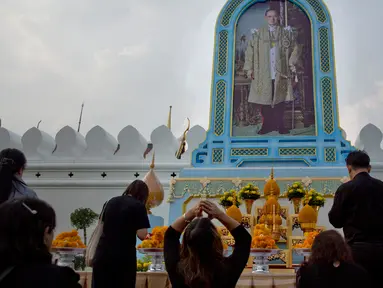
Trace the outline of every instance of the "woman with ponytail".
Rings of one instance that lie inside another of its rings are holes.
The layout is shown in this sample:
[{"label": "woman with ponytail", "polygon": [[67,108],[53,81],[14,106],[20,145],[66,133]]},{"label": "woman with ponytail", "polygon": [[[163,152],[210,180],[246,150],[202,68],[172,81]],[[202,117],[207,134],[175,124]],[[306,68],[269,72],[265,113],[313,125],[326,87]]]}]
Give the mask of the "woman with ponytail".
[{"label": "woman with ponytail", "polygon": [[25,169],[27,161],[25,155],[21,151],[16,149],[9,148],[1,151],[0,154],[0,204],[8,200],[22,197],[37,198],[36,193],[26,185],[26,183],[22,180],[22,176]]},{"label": "woman with ponytail", "polygon": [[[246,265],[250,254],[251,236],[242,225],[228,216],[213,203],[208,201],[202,201],[175,221],[168,229],[165,235],[164,253],[166,268],[173,288],[234,288]],[[217,219],[228,229],[235,239],[235,246],[232,255],[227,258],[223,256],[223,247],[221,238],[216,228],[212,222],[211,219]],[[207,218],[201,217],[203,211],[210,216]],[[181,246],[179,240],[183,231],[184,233]]]}]

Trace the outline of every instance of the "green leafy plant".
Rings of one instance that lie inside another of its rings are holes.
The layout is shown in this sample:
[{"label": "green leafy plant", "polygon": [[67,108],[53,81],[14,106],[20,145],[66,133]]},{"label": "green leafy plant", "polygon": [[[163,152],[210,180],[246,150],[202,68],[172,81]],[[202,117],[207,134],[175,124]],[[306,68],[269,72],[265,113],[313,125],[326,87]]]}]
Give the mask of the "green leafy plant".
[{"label": "green leafy plant", "polygon": [[86,267],[85,261],[85,257],[82,255],[79,255],[75,256],[75,258],[73,262],[74,263],[74,267],[76,271],[84,271]]},{"label": "green leafy plant", "polygon": [[294,198],[302,199],[306,194],[306,192],[302,183],[300,182],[294,182],[290,187],[289,185],[287,192],[287,196],[290,201]]},{"label": "green leafy plant", "polygon": [[72,226],[76,228],[78,230],[83,230],[84,238],[84,244],[87,245],[87,228],[89,228],[98,219],[99,215],[89,208],[78,208],[80,209],[76,209],[72,214],[71,212],[70,218]]}]

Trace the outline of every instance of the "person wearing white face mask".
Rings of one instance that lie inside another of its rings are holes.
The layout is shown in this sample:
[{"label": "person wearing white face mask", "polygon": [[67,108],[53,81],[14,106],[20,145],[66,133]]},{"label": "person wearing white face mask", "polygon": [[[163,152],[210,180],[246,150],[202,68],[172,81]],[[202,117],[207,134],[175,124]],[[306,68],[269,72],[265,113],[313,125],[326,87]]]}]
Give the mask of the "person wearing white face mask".
[{"label": "person wearing white face mask", "polygon": [[279,17],[276,10],[270,9],[265,12],[265,18],[267,25],[258,30],[254,29],[253,34],[253,38],[249,41],[245,56],[244,70],[248,78],[252,79],[248,102],[260,105],[263,119],[262,129],[257,134],[262,135],[270,132],[277,131],[281,134],[286,134],[290,132],[284,127],[284,120],[285,102],[292,101],[293,97],[292,79],[291,77],[292,73],[296,73],[296,66],[300,56],[300,48],[297,44],[290,27],[282,27],[279,23]]}]

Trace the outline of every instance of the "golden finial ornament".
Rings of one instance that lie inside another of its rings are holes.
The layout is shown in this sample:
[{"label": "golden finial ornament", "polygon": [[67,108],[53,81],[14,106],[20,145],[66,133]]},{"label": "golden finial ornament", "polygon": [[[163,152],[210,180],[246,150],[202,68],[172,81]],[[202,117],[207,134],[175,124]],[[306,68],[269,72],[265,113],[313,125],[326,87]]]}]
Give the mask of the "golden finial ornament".
[{"label": "golden finial ornament", "polygon": [[143,180],[147,185],[149,189],[149,196],[147,201],[146,206],[148,213],[149,214],[151,214],[151,209],[158,206],[163,202],[164,198],[164,189],[161,183],[154,170],[155,166],[155,154],[153,151],[152,161],[150,165],[150,169],[146,175],[145,176]]},{"label": "golden finial ornament", "polygon": [[170,131],[171,129],[172,115],[172,106],[169,106],[169,110],[168,119],[167,126],[169,129]]},{"label": "golden finial ornament", "polygon": [[181,159],[182,154],[186,151],[186,136],[188,132],[190,129],[190,119],[188,118],[185,120],[187,121],[186,128],[184,132],[180,142],[180,146],[175,155],[177,159]]},{"label": "golden finial ornament", "polygon": [[282,224],[281,211],[281,207],[278,201],[278,197],[280,193],[280,189],[274,177],[274,168],[271,169],[270,177],[265,186],[264,190],[264,194],[267,200],[264,205],[262,212],[262,215],[260,219],[260,224],[265,224],[268,228],[272,230],[273,239],[277,242],[280,238],[280,227]]},{"label": "golden finial ornament", "polygon": [[274,177],[274,169],[272,168],[271,170],[270,177],[267,181],[264,187],[264,195],[267,200],[270,195],[273,195],[277,197],[279,197],[280,193],[280,189]]}]

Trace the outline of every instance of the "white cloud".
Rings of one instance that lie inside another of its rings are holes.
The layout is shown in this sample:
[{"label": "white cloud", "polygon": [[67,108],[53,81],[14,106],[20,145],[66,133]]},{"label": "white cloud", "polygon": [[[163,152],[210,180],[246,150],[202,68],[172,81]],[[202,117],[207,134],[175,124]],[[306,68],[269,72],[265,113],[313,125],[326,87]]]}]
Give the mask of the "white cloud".
[{"label": "white cloud", "polygon": [[[100,125],[116,136],[123,127],[130,124],[136,126],[148,139],[151,130],[167,121],[168,106],[173,105],[174,128],[176,135],[182,132],[184,118],[189,117],[193,123],[208,127],[210,103],[210,86],[215,20],[226,0],[201,0],[187,1],[165,0],[114,0],[110,1],[98,0],[1,0],[0,5],[0,98],[4,104],[0,108],[0,113],[4,126],[21,134],[42,119],[41,129],[53,134],[67,124],[76,127],[81,103],[85,100],[85,107],[82,132],[86,132],[96,125]],[[383,80],[382,61],[377,50],[383,45],[383,40],[365,33],[365,27],[379,27],[383,1],[373,0],[365,7],[355,0],[342,1],[336,0],[326,0],[333,15],[336,40],[337,71],[341,124],[353,141],[363,124],[371,122],[379,126],[383,118],[379,109],[382,103],[382,87],[376,89],[376,84]]]}]

